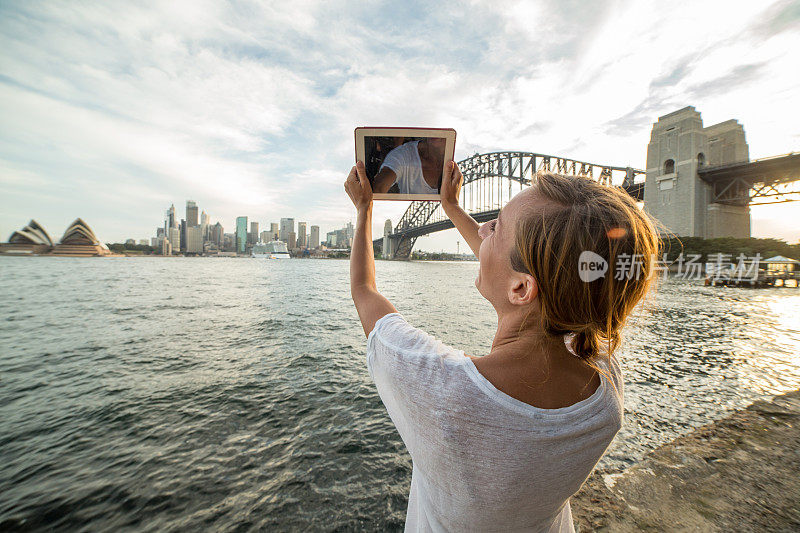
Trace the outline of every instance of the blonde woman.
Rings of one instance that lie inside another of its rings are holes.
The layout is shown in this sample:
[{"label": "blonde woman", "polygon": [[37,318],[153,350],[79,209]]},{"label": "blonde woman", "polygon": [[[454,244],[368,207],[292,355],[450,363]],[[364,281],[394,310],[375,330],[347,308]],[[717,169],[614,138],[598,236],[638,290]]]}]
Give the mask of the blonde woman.
[{"label": "blonde woman", "polygon": [[[405,531],[574,531],[568,498],[578,490],[618,432],[623,422],[623,380],[614,355],[625,320],[648,290],[659,238],[648,218],[623,191],[587,179],[547,173],[538,174],[532,186],[511,199],[496,219],[480,226],[457,205],[463,176],[452,162],[442,182],[442,207],[480,261],[476,287],[496,310],[498,322],[490,352],[480,357],[468,356],[407,323],[390,302],[377,291],[371,238],[372,192],[361,161],[351,171],[344,185],[359,214],[351,256],[351,293],[367,337],[367,365],[382,400],[412,458],[413,467]],[[610,264],[607,275],[588,283],[580,280],[578,259],[582,251],[592,251]],[[622,256],[642,258],[637,276],[615,276],[615,259]]]}]

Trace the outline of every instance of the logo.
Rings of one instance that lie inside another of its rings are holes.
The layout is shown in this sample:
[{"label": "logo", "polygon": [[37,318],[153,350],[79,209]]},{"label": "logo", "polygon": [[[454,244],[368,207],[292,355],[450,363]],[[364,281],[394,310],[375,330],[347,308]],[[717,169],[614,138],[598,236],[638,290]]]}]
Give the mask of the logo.
[{"label": "logo", "polygon": [[579,276],[581,280],[587,283],[594,281],[604,276],[608,269],[608,263],[603,257],[591,251],[584,251],[580,254],[578,264]]}]

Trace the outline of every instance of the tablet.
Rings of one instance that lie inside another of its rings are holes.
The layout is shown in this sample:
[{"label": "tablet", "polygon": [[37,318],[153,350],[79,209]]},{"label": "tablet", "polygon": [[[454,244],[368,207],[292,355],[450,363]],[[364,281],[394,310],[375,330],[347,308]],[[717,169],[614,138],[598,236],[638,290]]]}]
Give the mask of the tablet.
[{"label": "tablet", "polygon": [[364,161],[368,178],[373,189],[373,197],[377,200],[429,200],[440,201],[440,193],[441,181],[448,162],[453,161],[456,135],[456,130],[449,128],[357,127],[355,131],[356,160]]}]

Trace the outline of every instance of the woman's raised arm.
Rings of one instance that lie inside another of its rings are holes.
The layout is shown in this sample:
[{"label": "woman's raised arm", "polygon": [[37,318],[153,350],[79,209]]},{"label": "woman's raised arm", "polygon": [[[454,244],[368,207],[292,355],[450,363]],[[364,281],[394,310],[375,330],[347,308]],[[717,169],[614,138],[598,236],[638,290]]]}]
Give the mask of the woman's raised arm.
[{"label": "woman's raised arm", "polygon": [[478,258],[480,246],[482,240],[478,234],[479,224],[467,213],[463,210],[459,204],[459,197],[463,179],[461,172],[456,163],[452,161],[448,163],[447,168],[442,180],[442,185],[440,190],[442,207],[448,217],[452,221],[459,232],[472,250],[476,258]]},{"label": "woman's raised arm", "polygon": [[363,162],[359,161],[356,166],[352,168],[345,184],[345,188],[357,210],[357,218],[350,259],[350,276],[351,294],[366,336],[373,330],[376,322],[385,315],[396,311],[395,307],[382,295],[378,292],[375,279],[375,266],[372,239],[372,199],[373,195]]}]

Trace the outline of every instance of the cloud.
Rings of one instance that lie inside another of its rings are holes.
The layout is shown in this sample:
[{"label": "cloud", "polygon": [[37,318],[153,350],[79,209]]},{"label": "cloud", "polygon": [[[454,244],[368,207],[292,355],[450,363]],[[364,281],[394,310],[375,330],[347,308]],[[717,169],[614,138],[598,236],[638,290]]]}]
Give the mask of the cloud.
[{"label": "cloud", "polygon": [[[171,202],[180,208],[189,197],[229,229],[238,214],[266,223],[290,216],[323,226],[323,233],[348,221],[353,213],[340,184],[353,161],[353,127],[361,125],[447,126],[458,130],[457,159],[490,150],[525,150],[602,163],[642,166],[649,126],[658,116],[689,104],[723,119],[744,113],[749,138],[792,139],[797,130],[746,111],[759,100],[759,113],[774,116],[793,99],[790,50],[798,47],[796,4],[781,2],[766,5],[711,3],[666,6],[656,2],[461,1],[444,4],[425,2],[378,2],[350,6],[314,1],[280,2],[236,1],[223,3],[200,0],[150,3],[104,2],[99,4],[3,2],[0,6],[0,111],[4,118],[0,128],[0,230],[9,231],[35,217],[48,227],[61,227],[80,214],[107,240],[149,236]],[[386,202],[376,205],[376,219],[400,217],[406,205]]]}]

